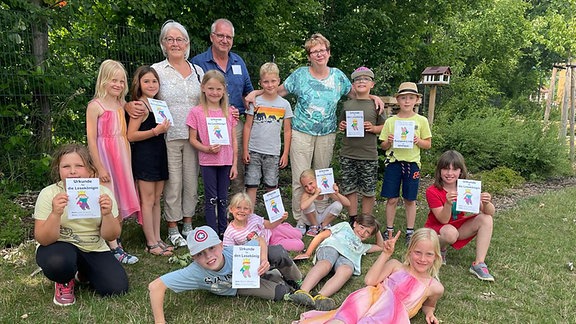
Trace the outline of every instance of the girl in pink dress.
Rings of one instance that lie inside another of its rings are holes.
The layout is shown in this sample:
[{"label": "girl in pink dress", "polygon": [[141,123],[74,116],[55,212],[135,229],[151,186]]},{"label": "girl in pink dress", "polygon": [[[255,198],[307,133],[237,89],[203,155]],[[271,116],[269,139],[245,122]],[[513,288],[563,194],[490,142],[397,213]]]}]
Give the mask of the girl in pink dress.
[{"label": "girl in pink dress", "polygon": [[390,258],[394,250],[395,243],[401,232],[385,242],[384,250],[365,276],[366,287],[358,290],[349,295],[338,309],[326,312],[318,311],[310,311],[302,314],[299,323],[386,323],[390,324],[403,323],[410,324],[410,320],[421,308],[428,324],[439,322],[434,313],[437,302],[444,292],[444,288],[437,278],[439,269],[442,265],[438,236],[432,229],[422,228],[416,231],[412,237],[403,263]]},{"label": "girl in pink dress", "polygon": [[[123,66],[120,62],[112,60],[105,60],[100,67],[96,83],[96,88],[94,99],[88,103],[86,115],[86,124],[88,147],[102,185],[106,186],[113,191],[119,207],[119,221],[141,211],[132,174],[130,145],[126,137],[127,129],[123,107],[125,103],[124,98],[128,90],[126,72]],[[137,262],[138,258],[127,253],[123,249],[118,240],[107,241],[115,256],[121,263],[132,264]]]}]

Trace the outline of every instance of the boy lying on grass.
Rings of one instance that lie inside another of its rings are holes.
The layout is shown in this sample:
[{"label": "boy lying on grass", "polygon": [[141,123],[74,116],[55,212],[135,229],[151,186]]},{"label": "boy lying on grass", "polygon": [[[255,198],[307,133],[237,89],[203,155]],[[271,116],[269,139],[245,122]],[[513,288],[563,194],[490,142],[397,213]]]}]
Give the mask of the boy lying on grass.
[{"label": "boy lying on grass", "polygon": [[[224,247],[216,232],[210,226],[202,226],[193,230],[188,236],[187,241],[193,261],[189,266],[166,274],[156,279],[149,284],[150,300],[155,323],[165,323],[163,304],[166,290],[168,288],[177,293],[189,290],[207,290],[217,295],[230,296],[255,296],[276,301],[283,299],[284,295],[290,293],[294,289],[285,281],[294,282],[301,280],[302,275],[286,251],[283,255],[268,255],[267,247],[263,240],[259,240],[261,263],[257,270],[260,277],[260,288],[238,289],[232,288],[232,274],[233,246]],[[265,273],[272,268],[278,269],[282,275],[284,279]]]}]

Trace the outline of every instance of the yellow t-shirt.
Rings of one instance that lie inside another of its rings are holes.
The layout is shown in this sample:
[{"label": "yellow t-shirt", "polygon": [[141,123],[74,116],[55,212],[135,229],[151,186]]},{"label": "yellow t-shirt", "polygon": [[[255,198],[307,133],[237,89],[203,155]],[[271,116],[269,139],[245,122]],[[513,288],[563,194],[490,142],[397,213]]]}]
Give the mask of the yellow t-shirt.
[{"label": "yellow t-shirt", "polygon": [[[391,117],[386,120],[381,132],[379,139],[383,141],[387,140],[389,135],[394,133],[395,120],[410,121],[415,121],[415,135],[421,139],[427,139],[432,137],[430,127],[427,118],[418,114],[415,114],[408,118],[400,118],[396,115]],[[404,148],[394,148],[391,146],[385,153],[391,162],[401,161],[408,162],[416,162],[420,167],[420,148],[415,144],[412,149]]]},{"label": "yellow t-shirt", "polygon": [[[109,247],[106,244],[105,240],[100,236],[101,218],[68,219],[68,207],[65,207],[64,211],[61,217],[60,234],[58,241],[67,242],[76,246],[81,250],[87,252],[100,252],[109,251]],[[44,188],[41,192],[37,199],[34,212],[34,218],[40,220],[46,220],[52,210],[52,200],[57,194],[65,192],[64,183],[61,181]],[[100,190],[101,194],[107,194],[112,199],[112,214],[115,218],[119,216],[118,207],[113,194],[108,188],[100,185]]]}]

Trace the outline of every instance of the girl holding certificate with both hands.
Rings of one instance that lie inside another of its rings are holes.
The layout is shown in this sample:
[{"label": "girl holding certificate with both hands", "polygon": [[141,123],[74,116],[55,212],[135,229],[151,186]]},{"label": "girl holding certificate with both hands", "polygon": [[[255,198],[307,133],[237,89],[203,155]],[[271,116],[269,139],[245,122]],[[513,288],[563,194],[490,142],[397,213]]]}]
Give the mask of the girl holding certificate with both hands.
[{"label": "girl holding certificate with both hands", "polygon": [[456,249],[461,249],[476,236],[476,257],[469,270],[473,274],[483,281],[494,281],[494,277],[489,272],[485,260],[491,240],[493,227],[493,216],[495,212],[495,208],[491,201],[491,195],[486,192],[480,194],[480,213],[471,215],[456,210],[457,188],[457,179],[467,179],[467,170],[463,156],[457,151],[451,150],[445,152],[439,157],[435,172],[435,182],[426,191],[426,197],[430,210],[425,227],[435,230],[439,236],[443,264],[446,264],[447,249],[449,245]]},{"label": "girl holding certificate with both hands", "polygon": [[121,225],[117,220],[119,212],[114,196],[108,188],[100,186],[99,206],[102,217],[97,217],[73,219],[69,218],[68,201],[76,197],[69,197],[65,188],[66,178],[96,178],[96,171],[86,147],[79,144],[68,144],[57,150],[52,163],[52,170],[57,182],[43,189],[38,196],[34,212],[35,223],[34,228],[35,238],[39,244],[36,254],[36,260],[46,277],[55,283],[54,304],[61,306],[67,306],[75,303],[74,287],[76,283],[89,283],[98,295],[105,296],[122,294],[128,291],[128,279],[124,269],[114,256],[106,244],[106,240],[114,240],[120,233]]}]

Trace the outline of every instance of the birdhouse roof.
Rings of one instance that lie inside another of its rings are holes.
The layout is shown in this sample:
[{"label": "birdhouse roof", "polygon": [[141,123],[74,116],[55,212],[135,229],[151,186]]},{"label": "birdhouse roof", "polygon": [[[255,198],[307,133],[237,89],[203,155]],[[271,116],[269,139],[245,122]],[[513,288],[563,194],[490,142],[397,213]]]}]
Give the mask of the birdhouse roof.
[{"label": "birdhouse roof", "polygon": [[451,71],[449,66],[435,66],[431,67],[426,67],[424,71],[420,74],[425,75],[442,75],[444,74],[451,75]]}]

